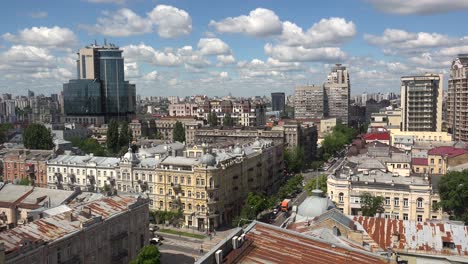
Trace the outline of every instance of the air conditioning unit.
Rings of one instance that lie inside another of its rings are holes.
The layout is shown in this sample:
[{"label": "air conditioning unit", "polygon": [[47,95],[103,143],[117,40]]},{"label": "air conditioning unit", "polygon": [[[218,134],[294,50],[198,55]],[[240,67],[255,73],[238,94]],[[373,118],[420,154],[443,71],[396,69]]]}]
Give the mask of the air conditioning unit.
[{"label": "air conditioning unit", "polygon": [[234,236],[232,239],[232,243],[233,249],[237,249],[238,247],[238,236]]},{"label": "air conditioning unit", "polygon": [[241,235],[242,241],[245,242],[246,241],[246,237],[245,233]]},{"label": "air conditioning unit", "polygon": [[215,256],[216,264],[222,264],[223,262],[223,257],[222,250],[218,250],[215,252]]}]

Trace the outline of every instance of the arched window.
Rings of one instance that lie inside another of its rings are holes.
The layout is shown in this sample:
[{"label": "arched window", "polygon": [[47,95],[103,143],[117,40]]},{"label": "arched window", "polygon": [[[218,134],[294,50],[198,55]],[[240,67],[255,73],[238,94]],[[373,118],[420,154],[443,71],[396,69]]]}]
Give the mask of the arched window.
[{"label": "arched window", "polygon": [[199,199],[200,197],[200,193],[198,191],[196,194],[196,198]]},{"label": "arched window", "polygon": [[199,210],[200,212],[200,205],[198,205],[196,207],[198,212]]},{"label": "arched window", "polygon": [[189,189],[188,193],[188,197],[191,197],[191,191]]},{"label": "arched window", "polygon": [[422,198],[418,198],[417,201],[417,208],[423,208],[423,199]]},{"label": "arched window", "polygon": [[343,193],[339,193],[339,201],[340,203],[344,203],[344,194]]},{"label": "arched window", "polygon": [[163,201],[160,201],[159,203],[159,207],[162,208],[163,206]]},{"label": "arched window", "polygon": [[205,206],[203,204],[201,207],[202,212],[205,212]]},{"label": "arched window", "polygon": [[188,204],[188,210],[192,210],[192,204]]},{"label": "arched window", "polygon": [[209,187],[212,188],[213,188],[214,184],[214,181],[212,177],[210,177],[209,180]]}]

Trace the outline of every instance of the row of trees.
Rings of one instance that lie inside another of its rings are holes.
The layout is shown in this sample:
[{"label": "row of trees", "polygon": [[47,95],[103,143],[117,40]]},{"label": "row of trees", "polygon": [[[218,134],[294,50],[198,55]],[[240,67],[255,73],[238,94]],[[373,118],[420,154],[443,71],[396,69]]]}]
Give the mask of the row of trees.
[{"label": "row of trees", "polygon": [[348,127],[340,123],[333,128],[332,133],[328,134],[324,139],[322,143],[322,159],[327,160],[340,150],[342,150],[345,145],[350,143],[357,135],[357,130]]},{"label": "row of trees", "polygon": [[312,195],[312,191],[316,189],[317,186],[316,183],[318,180],[318,187],[325,195],[327,192],[327,175],[324,175],[324,174],[314,178],[307,182],[304,188],[307,192],[308,197],[309,196]]},{"label": "row of trees", "polygon": [[[210,127],[215,127],[219,125],[219,123],[217,115],[215,112],[212,112],[208,114],[208,116],[207,121]],[[235,125],[234,119],[232,117],[230,113],[226,113],[224,117],[223,116],[222,125],[224,126],[231,127]]]},{"label": "row of trees", "polygon": [[291,149],[288,149],[290,148],[284,150],[284,158],[285,166],[288,172],[293,173],[299,173],[305,166],[305,155],[304,150],[302,147],[298,146]]},{"label": "row of trees", "polygon": [[153,219],[155,224],[162,224],[166,223],[166,221],[174,225],[179,225],[182,220],[183,222],[184,217],[183,213],[181,209],[180,209],[176,211],[150,211],[150,217]]},{"label": "row of trees", "polygon": [[107,156],[107,152],[105,147],[98,143],[98,141],[92,138],[90,138],[82,139],[78,137],[75,137],[70,140],[73,146],[77,147],[86,153],[91,153],[96,156]]},{"label": "row of trees", "polygon": [[132,132],[128,125],[128,122],[121,122],[121,124],[115,120],[111,120],[108,125],[107,136],[107,150],[112,154],[125,153],[128,147],[132,140]]}]

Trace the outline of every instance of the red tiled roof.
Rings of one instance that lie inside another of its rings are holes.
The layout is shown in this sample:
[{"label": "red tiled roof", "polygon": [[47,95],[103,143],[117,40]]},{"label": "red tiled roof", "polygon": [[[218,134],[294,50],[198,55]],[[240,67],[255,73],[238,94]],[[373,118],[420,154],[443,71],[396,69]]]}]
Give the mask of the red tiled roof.
[{"label": "red tiled roof", "polygon": [[370,253],[366,253],[358,249],[346,248],[339,246],[333,247],[330,243],[322,242],[316,238],[311,237],[288,230],[260,223],[258,223],[246,234],[247,238],[251,243],[239,257],[235,263],[297,263],[305,264],[312,263],[328,263],[332,264],[343,263],[386,263],[384,260]]},{"label": "red tiled roof", "polygon": [[437,147],[432,149],[428,151],[428,155],[437,155],[442,156],[455,157],[463,154],[468,153],[468,150],[459,148],[455,148],[450,146],[444,146],[440,147]]},{"label": "red tiled roof", "polygon": [[[418,253],[436,254],[455,255],[468,256],[468,226],[460,225],[447,222],[421,222],[369,217],[355,216],[353,220],[360,223],[369,235],[382,249],[386,249],[390,247],[394,250],[411,251]],[[443,242],[449,242],[454,244],[455,249],[449,249],[444,246]],[[399,241],[393,241],[393,234],[399,234]]]},{"label": "red tiled roof", "polygon": [[415,165],[421,165],[426,166],[428,165],[428,161],[427,158],[412,158],[412,164]]},{"label": "red tiled roof", "polygon": [[378,140],[382,140],[386,141],[390,140],[390,134],[387,132],[382,132],[380,133],[368,133],[364,135],[364,139],[367,141]]}]

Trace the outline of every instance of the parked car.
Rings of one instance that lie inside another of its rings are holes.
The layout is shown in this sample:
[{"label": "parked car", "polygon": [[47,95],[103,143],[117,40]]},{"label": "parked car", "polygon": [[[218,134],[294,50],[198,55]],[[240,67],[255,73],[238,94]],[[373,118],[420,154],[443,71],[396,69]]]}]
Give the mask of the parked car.
[{"label": "parked car", "polygon": [[162,241],[157,237],[153,237],[155,238],[150,239],[150,244],[153,245],[158,245],[162,244]]}]

